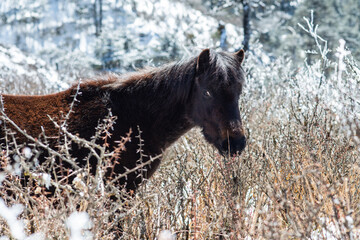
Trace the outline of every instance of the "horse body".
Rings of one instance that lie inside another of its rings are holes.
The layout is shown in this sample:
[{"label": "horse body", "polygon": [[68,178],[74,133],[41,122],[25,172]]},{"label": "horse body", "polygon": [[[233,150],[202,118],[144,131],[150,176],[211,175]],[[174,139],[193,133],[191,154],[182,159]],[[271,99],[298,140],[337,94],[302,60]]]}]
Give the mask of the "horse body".
[{"label": "horse body", "polygon": [[[60,132],[53,123],[66,121],[66,129],[70,132],[88,140],[94,136],[97,126],[110,112],[117,118],[113,127],[112,135],[108,142],[110,150],[114,150],[119,140],[132,129],[131,141],[126,143],[126,150],[121,153],[120,162],[115,164],[114,173],[121,174],[127,170],[135,168],[140,157],[139,148],[139,139],[135,137],[139,135],[143,141],[142,152],[144,162],[158,155],[181,136],[194,126],[202,127],[205,138],[223,152],[228,150],[232,153],[241,152],[245,146],[245,140],[238,107],[238,100],[244,80],[244,74],[240,65],[244,57],[243,50],[235,54],[221,53],[212,53],[207,49],[199,55],[188,60],[158,68],[144,70],[140,72],[121,76],[115,75],[107,75],[97,80],[86,81],[65,91],[54,94],[41,96],[24,96],[2,95],[4,113],[22,129],[28,134],[34,137],[46,135],[51,148],[55,149]],[[145,166],[146,170],[135,171],[125,178],[121,178],[118,183],[125,186],[129,190],[135,190],[144,177],[148,178],[152,175],[160,163],[160,158]],[[83,160],[88,152],[75,143],[72,150],[72,156],[77,159],[77,164],[82,168],[87,162]],[[18,132],[16,136],[18,142],[25,142],[29,141]],[[2,144],[7,144],[3,129],[0,134]],[[91,164],[94,171],[97,162],[92,160]]]}]

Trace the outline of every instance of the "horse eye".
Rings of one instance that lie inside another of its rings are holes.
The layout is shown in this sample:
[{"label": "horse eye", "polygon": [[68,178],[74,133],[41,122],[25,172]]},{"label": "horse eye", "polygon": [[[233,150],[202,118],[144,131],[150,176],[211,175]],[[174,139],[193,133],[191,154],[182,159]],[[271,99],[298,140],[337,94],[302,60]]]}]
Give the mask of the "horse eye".
[{"label": "horse eye", "polygon": [[204,96],[207,98],[210,98],[211,97],[211,93],[209,91],[205,90],[204,92]]}]

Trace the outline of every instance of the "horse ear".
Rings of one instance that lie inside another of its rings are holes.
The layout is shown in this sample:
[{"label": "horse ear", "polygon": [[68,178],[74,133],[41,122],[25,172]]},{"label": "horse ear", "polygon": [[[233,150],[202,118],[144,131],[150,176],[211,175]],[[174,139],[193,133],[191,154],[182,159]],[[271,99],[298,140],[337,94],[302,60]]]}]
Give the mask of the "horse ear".
[{"label": "horse ear", "polygon": [[245,51],[242,49],[240,50],[239,51],[235,53],[235,55],[240,63],[240,65],[243,61],[245,57]]},{"label": "horse ear", "polygon": [[196,72],[197,75],[199,75],[205,72],[208,67],[209,67],[210,63],[210,50],[208,49],[204,49],[200,54],[197,59]]}]

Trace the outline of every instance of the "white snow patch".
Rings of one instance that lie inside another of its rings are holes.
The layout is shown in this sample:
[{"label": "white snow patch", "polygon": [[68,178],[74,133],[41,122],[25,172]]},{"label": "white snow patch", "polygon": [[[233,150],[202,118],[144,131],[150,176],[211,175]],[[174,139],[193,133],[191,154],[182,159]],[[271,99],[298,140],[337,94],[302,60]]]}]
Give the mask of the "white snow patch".
[{"label": "white snow patch", "polygon": [[83,240],[92,239],[92,233],[88,230],[92,227],[92,223],[89,216],[86,212],[74,212],[67,218],[66,222],[66,226],[70,229],[71,234],[70,236],[70,240]]},{"label": "white snow patch", "polygon": [[176,235],[174,234],[169,230],[164,230],[162,231],[161,231],[158,237],[158,240],[174,240],[176,239]]},{"label": "white snow patch", "polygon": [[21,214],[23,210],[23,206],[19,204],[14,205],[11,207],[7,207],[3,199],[0,198],[0,216],[5,219],[10,229],[12,236],[17,239],[25,239],[26,236],[24,230],[24,224],[22,220],[18,220],[18,215],[20,215]]},{"label": "white snow patch", "polygon": [[[22,212],[24,207],[20,204],[16,204],[11,207],[7,207],[3,199],[0,198],[0,217],[4,218],[8,225],[10,229],[11,235],[14,238],[20,240],[41,240],[45,239],[45,235],[42,233],[36,233],[31,235],[27,237],[24,229],[25,225],[22,219],[18,219],[18,217]],[[0,236],[0,240],[5,240],[10,238],[7,236]]]},{"label": "white snow patch", "polygon": [[[59,76],[56,70],[46,64],[43,60],[36,58],[28,56],[19,49],[13,46],[7,47],[0,45],[0,87],[4,89],[12,82],[13,83],[26,79],[26,81],[31,81],[33,85],[40,86],[45,86],[51,92],[53,92],[65,89],[69,87],[69,85],[59,80]],[[17,90],[23,91],[22,87],[17,83],[16,83],[19,89]],[[15,91],[11,93],[19,93]]]}]

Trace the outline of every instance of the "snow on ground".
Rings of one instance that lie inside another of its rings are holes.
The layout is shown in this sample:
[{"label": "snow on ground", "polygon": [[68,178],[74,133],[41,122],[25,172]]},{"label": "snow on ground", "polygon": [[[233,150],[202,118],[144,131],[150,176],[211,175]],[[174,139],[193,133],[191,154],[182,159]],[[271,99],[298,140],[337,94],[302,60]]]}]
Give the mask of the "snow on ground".
[{"label": "snow on ground", "polygon": [[2,93],[35,94],[44,93],[44,88],[48,92],[53,92],[65,89],[70,85],[59,80],[59,76],[57,71],[47,65],[45,61],[25,54],[17,48],[15,46],[7,47],[0,45],[0,92]]},{"label": "snow on ground", "polygon": [[[4,218],[7,223],[9,228],[10,228],[11,235],[14,239],[21,240],[41,240],[45,239],[45,237],[43,233],[36,233],[29,236],[26,236],[24,228],[25,227],[24,223],[22,219],[18,219],[18,216],[22,213],[23,209],[23,207],[21,204],[17,204],[10,207],[9,207],[5,204],[4,200],[0,198],[0,217]],[[4,236],[0,236],[1,240],[9,239],[8,237]]]}]

